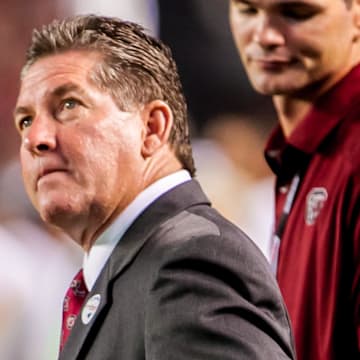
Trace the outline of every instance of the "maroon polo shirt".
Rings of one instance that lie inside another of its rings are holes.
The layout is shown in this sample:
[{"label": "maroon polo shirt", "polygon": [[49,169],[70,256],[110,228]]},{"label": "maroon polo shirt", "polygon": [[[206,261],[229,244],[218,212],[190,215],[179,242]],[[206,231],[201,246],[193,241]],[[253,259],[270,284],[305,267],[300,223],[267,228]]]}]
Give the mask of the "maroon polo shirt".
[{"label": "maroon polo shirt", "polygon": [[276,224],[278,224],[291,181],[295,174],[301,173],[301,181],[281,239],[277,272],[277,278],[291,318],[295,337],[298,360],[339,360],[360,359],[360,163],[360,66],[357,66],[330,91],[318,100],[311,111],[303,120],[287,140],[279,127],[275,129],[267,145],[265,154],[268,162],[277,177],[276,190]]}]

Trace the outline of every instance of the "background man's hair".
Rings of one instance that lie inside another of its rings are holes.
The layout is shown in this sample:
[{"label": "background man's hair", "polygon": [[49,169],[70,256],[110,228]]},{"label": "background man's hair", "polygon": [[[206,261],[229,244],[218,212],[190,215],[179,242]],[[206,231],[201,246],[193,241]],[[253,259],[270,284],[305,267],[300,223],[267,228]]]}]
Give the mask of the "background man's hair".
[{"label": "background man's hair", "polygon": [[78,16],[60,21],[56,20],[51,23],[33,31],[32,41],[27,53],[25,66],[22,71],[22,76],[26,75],[27,69],[40,58],[71,50],[95,51],[99,53],[101,61],[96,65],[93,72],[89,75],[91,80],[100,88],[109,92],[112,96],[121,110],[130,111],[136,107],[157,99],[165,101],[171,108],[174,118],[174,122],[169,141],[181,163],[194,176],[195,170],[190,141],[189,126],[187,116],[187,109],[177,68],[169,48],[159,40],[145,33],[143,28],[136,24],[115,18],[90,15]]}]

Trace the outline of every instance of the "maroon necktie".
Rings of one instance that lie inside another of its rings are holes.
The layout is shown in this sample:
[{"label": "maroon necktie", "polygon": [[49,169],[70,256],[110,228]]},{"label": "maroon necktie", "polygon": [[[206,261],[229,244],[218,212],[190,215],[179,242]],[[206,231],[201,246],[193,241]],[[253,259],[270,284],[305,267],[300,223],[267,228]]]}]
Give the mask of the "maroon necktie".
[{"label": "maroon necktie", "polygon": [[76,275],[72,281],[70,286],[65,296],[63,306],[63,314],[62,327],[60,347],[61,352],[68,337],[75,322],[77,316],[79,312],[88,293],[84,280],[82,268]]}]

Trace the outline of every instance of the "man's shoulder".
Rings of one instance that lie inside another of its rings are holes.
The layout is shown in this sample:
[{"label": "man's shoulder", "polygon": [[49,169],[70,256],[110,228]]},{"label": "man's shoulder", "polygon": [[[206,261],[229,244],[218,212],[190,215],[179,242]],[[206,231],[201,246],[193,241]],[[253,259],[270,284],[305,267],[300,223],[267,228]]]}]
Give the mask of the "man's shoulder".
[{"label": "man's shoulder", "polygon": [[247,242],[250,240],[241,229],[221,215],[217,210],[206,204],[194,204],[194,205],[180,212],[167,220],[167,221],[160,225],[157,235],[161,235],[161,239],[166,239],[170,244],[174,244],[178,242],[183,243],[197,239],[204,238],[211,238],[214,243],[228,239],[236,239],[236,243]]},{"label": "man's shoulder", "polygon": [[168,220],[160,226],[158,230],[154,233],[150,242],[157,250],[163,254],[165,261],[190,258],[215,264],[226,264],[240,272],[244,271],[242,263],[246,262],[248,268],[266,274],[268,271],[268,264],[262,253],[249,237],[238,227],[224,217],[211,207],[206,205],[197,205],[181,212]]}]

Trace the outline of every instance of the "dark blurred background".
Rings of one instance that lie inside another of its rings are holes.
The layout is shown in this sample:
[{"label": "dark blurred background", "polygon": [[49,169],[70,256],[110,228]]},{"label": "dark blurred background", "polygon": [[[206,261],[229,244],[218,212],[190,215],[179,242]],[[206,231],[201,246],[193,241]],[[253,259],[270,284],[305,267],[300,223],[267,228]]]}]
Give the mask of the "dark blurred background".
[{"label": "dark blurred background", "polygon": [[[263,122],[264,126],[271,127],[275,119],[270,98],[259,95],[252,90],[242,67],[231,36],[228,19],[228,1],[222,0],[159,0],[159,35],[166,43],[170,45],[178,65],[189,107],[189,110],[196,134],[201,136],[208,122],[213,118],[224,113],[256,114],[253,120]],[[256,109],[262,108],[262,113]]]}]

